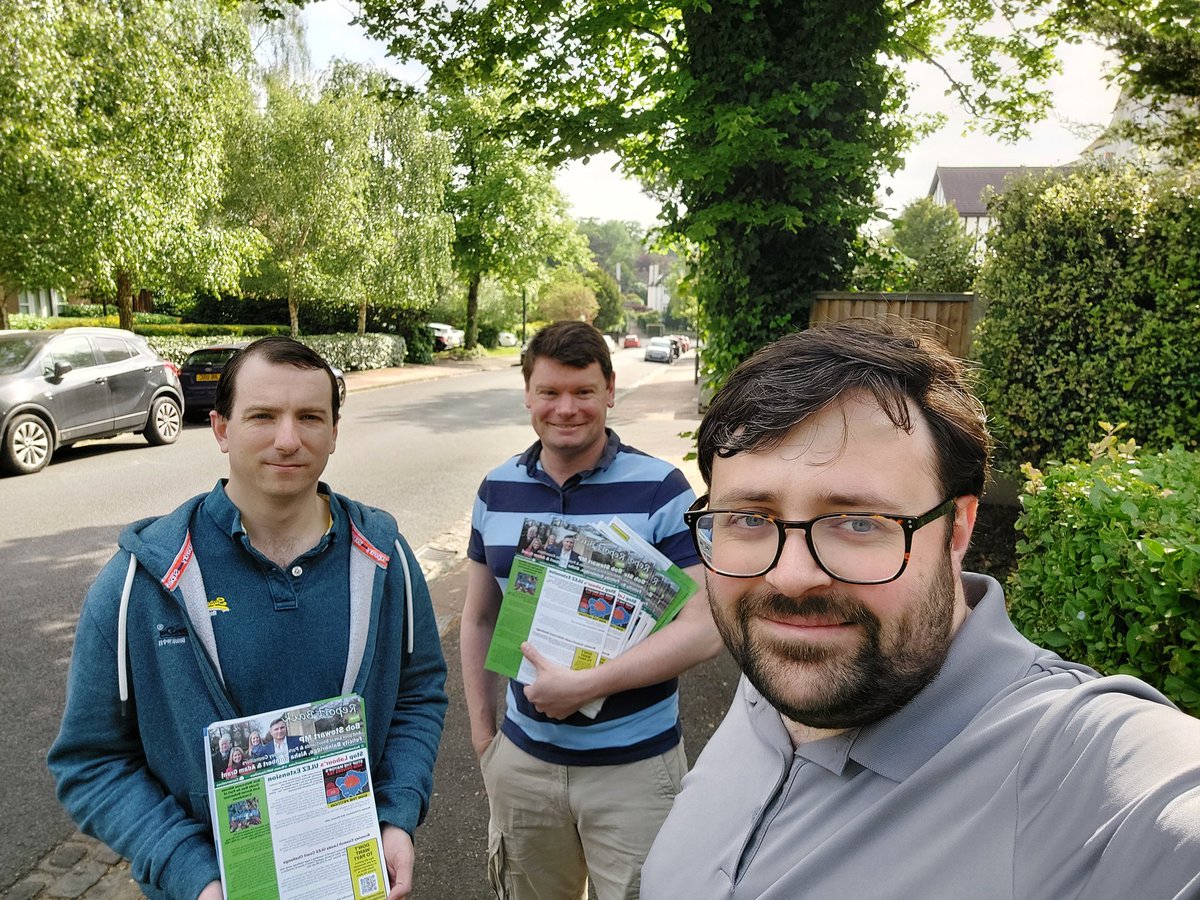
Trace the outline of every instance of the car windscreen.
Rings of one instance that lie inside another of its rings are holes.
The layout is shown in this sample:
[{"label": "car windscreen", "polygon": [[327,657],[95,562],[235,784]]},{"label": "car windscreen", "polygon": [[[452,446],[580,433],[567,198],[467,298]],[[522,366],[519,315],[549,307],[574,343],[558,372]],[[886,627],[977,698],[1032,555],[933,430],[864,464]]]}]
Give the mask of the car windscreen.
[{"label": "car windscreen", "polygon": [[184,367],[219,366],[223,366],[238,351],[233,349],[207,349],[194,352],[185,360]]},{"label": "car windscreen", "polygon": [[27,334],[15,334],[11,335],[0,335],[0,374],[12,374],[24,368],[44,343],[40,337]]}]

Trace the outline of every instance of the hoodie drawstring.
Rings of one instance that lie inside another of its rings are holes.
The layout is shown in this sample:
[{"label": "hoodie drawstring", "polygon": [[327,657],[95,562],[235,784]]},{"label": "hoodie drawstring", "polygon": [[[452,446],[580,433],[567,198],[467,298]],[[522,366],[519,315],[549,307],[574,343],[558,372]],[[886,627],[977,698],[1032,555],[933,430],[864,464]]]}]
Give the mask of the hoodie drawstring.
[{"label": "hoodie drawstring", "polygon": [[128,606],[137,565],[136,557],[131,552],[127,573],[125,578],[119,607],[117,633],[117,657],[119,696],[121,707],[121,713],[123,717],[127,714],[127,704],[129,692],[126,654],[127,636],[127,624]]},{"label": "hoodie drawstring", "polygon": [[404,624],[406,635],[406,653],[411,656],[414,650],[414,628],[413,595],[410,569],[403,549],[398,538],[395,544],[403,572],[406,612]]}]

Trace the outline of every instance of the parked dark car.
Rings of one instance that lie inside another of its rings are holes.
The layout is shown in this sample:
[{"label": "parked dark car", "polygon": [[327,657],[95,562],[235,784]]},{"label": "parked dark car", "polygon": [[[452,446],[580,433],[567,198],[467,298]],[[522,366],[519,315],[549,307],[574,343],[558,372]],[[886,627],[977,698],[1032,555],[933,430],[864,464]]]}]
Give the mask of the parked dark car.
[{"label": "parked dark car", "polygon": [[[189,417],[202,418],[214,407],[216,391],[224,367],[234,355],[250,343],[249,340],[210,345],[193,351],[186,359],[180,371],[180,380]],[[337,380],[339,397],[339,403],[344,404],[346,399],[346,386],[342,370],[331,366]]]},{"label": "parked dark car", "polygon": [[86,439],[105,438],[128,432],[142,433],[151,445],[172,444],[179,436],[184,405],[177,366],[159,357],[141,337],[124,330],[104,328],[70,328],[62,330],[30,331],[0,331],[0,467],[14,474],[30,474],[45,468],[58,448]]}]

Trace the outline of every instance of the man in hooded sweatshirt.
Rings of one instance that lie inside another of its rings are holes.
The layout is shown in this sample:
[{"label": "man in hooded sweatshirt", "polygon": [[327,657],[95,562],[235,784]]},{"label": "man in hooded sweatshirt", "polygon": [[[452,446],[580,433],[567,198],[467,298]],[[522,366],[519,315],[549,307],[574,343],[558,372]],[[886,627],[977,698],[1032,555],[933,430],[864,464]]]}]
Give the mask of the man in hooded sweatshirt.
[{"label": "man in hooded sweatshirt", "polygon": [[135,523],[121,534],[118,551],[88,593],[78,624],[62,727],[48,758],[61,801],[80,827],[129,859],[133,874],[149,898],[222,898],[207,801],[206,767],[212,765],[203,730],[213,721],[243,717],[353,692],[363,697],[375,798],[393,899],[409,896],[414,856],[412,833],[426,813],[446,706],[445,667],[426,585],[414,556],[390,515],[336,494],[319,479],[336,443],[339,406],[335,377],[321,356],[287,337],[259,339],[233,358],[223,372],[211,421],[218,446],[229,457],[230,477],[166,516]]}]

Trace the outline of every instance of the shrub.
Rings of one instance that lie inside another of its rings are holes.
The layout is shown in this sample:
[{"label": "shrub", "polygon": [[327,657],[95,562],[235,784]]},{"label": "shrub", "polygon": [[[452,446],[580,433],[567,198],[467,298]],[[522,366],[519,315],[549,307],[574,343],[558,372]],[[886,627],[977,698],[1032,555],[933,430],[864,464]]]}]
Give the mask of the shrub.
[{"label": "shrub", "polygon": [[[318,352],[332,365],[347,371],[403,366],[406,351],[404,339],[396,335],[370,334],[363,336],[355,334],[301,336],[299,340]],[[199,347],[230,340],[229,333],[207,333],[193,335],[147,335],[147,342],[163,358],[181,365],[189,354]]]},{"label": "shrub", "polygon": [[491,349],[494,349],[499,346],[499,333],[501,329],[498,326],[490,324],[479,324],[477,334],[477,341],[480,346]]},{"label": "shrub", "polygon": [[1008,582],[1008,603],[1013,622],[1031,640],[1106,674],[1131,674],[1152,683],[1189,713],[1200,714],[1200,513],[1200,454],[1178,448],[1160,453],[1141,452],[1133,441],[1118,444],[1116,434],[1123,426],[1100,424],[1108,433],[1092,447],[1092,460],[1050,466],[1043,472],[1026,465],[1027,482],[1017,526],[1024,536],[1017,544],[1018,566]]},{"label": "shrub", "polygon": [[359,335],[351,333],[326,335],[303,336],[298,339],[317,352],[331,364],[346,371],[402,366],[405,362],[406,348],[404,339],[398,335],[384,334],[373,334]]},{"label": "shrub", "polygon": [[981,392],[998,442],[998,467],[1014,473],[1021,462],[1042,463],[1084,455],[1092,423],[1101,419],[1128,421],[1150,449],[1163,450],[1177,443],[1194,448],[1200,443],[1200,258],[1200,172],[1145,173],[1125,168],[1080,170],[1070,175],[1016,181],[990,205],[995,226],[988,236],[989,251],[978,285],[988,304],[976,338],[983,379]]},{"label": "shrub", "polygon": [[[57,317],[74,319],[85,318],[96,318],[98,311],[102,318],[106,311],[106,307],[90,304],[60,304],[57,313]],[[116,304],[109,304],[115,312]]]}]

